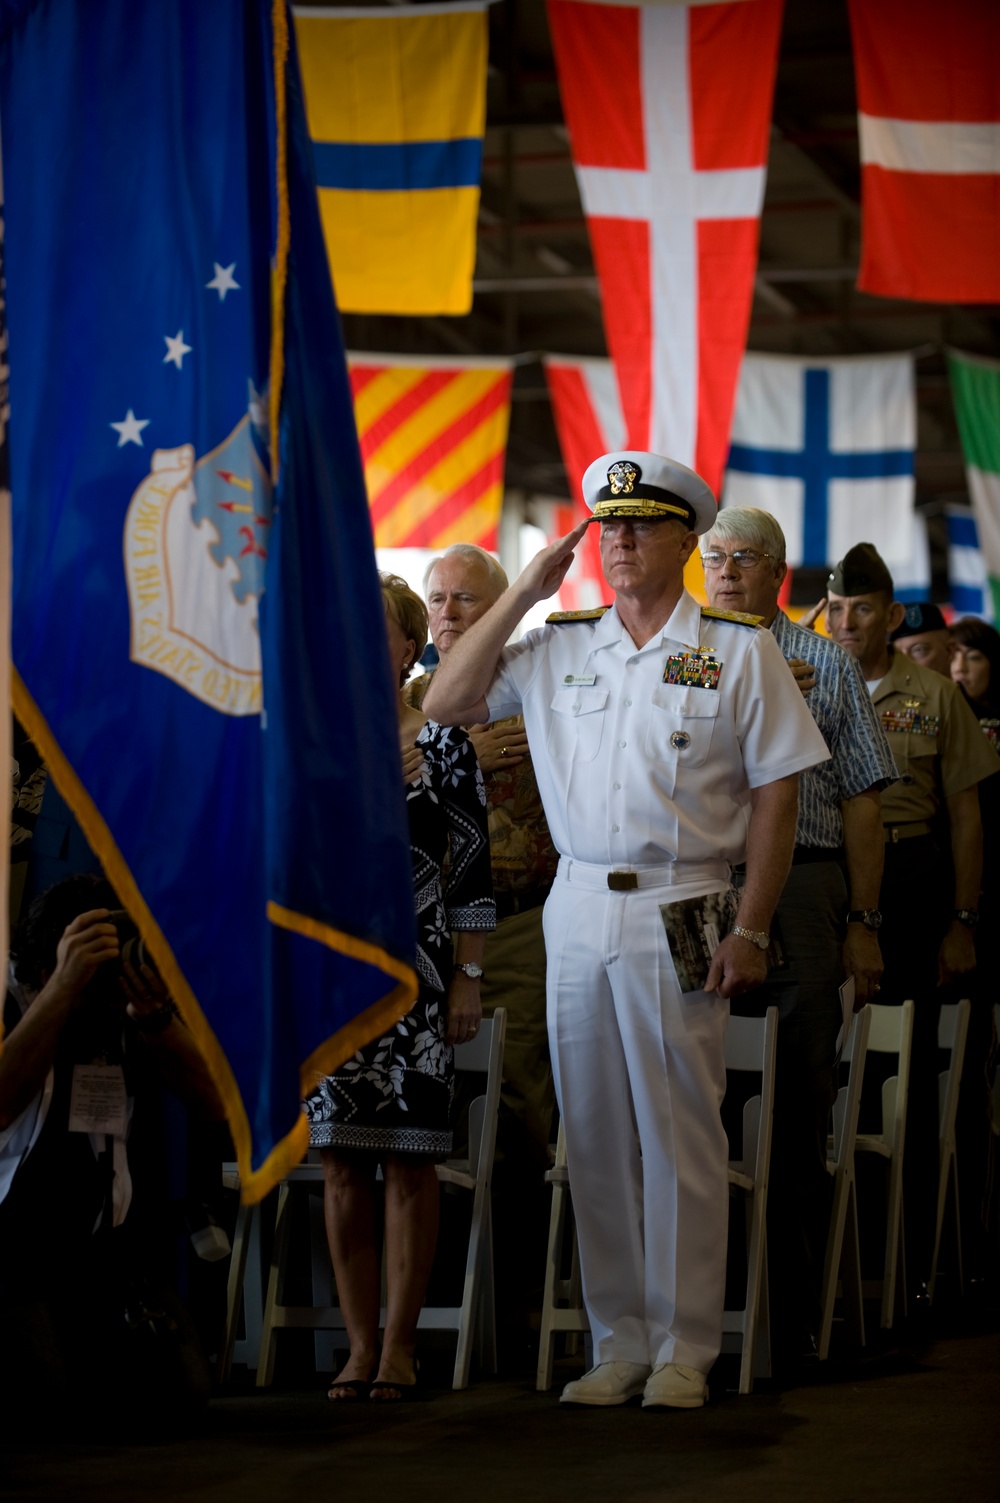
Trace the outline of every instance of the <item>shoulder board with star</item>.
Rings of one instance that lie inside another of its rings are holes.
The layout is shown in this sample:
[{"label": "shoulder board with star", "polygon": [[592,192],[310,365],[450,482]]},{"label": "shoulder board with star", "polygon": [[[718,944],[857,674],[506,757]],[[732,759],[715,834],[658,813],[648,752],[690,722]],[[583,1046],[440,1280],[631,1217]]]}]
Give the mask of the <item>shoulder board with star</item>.
[{"label": "shoulder board with star", "polygon": [[562,624],[574,622],[599,620],[610,608],[610,606],[603,606],[590,609],[570,611],[554,612],[546,616],[546,624]]},{"label": "shoulder board with star", "polygon": [[741,625],[755,628],[761,626],[764,620],[762,616],[748,613],[725,610],[702,606],[701,611],[702,617],[726,621]]}]

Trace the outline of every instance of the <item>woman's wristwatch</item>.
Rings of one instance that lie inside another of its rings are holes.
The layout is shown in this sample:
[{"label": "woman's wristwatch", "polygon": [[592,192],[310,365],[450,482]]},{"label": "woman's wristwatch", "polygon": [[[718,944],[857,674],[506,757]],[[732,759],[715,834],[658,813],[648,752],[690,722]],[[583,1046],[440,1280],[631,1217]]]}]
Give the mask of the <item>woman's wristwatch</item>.
[{"label": "woman's wristwatch", "polygon": [[454,969],[462,972],[471,979],[481,979],[484,975],[484,970],[477,962],[464,962],[462,963],[456,963]]}]

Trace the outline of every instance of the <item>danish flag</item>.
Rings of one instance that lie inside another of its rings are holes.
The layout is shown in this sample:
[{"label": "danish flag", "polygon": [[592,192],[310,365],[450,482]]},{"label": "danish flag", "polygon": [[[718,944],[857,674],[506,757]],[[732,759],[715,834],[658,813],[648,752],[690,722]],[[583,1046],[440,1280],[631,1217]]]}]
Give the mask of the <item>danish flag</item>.
[{"label": "danish flag", "polygon": [[566,121],[601,287],[608,347],[617,369],[629,447],[659,451],[695,468],[718,493],[727,447],[737,380],[750,314],[783,0],[739,0],[735,3],[620,5],[578,0],[548,0],[548,12]]},{"label": "danish flag", "polygon": [[1000,303],[1000,7],[995,0],[851,0],[850,11],[858,92],[862,185],[862,257],[858,287],[881,296],[944,302]]}]

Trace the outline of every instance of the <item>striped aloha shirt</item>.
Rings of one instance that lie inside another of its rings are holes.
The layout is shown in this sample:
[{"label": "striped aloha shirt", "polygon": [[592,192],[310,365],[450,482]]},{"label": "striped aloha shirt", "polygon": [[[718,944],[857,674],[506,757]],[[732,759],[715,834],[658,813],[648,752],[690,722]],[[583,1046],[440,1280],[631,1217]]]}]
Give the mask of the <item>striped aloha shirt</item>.
[{"label": "striped aloha shirt", "polygon": [[800,774],[796,845],[836,849],[843,845],[842,802],[872,788],[881,790],[899,779],[894,759],[857,660],[834,642],[794,622],[780,610],[770,628],[786,661],[797,658],[807,661],[815,668],[816,685],[804,698],[831,753],[831,759]]}]

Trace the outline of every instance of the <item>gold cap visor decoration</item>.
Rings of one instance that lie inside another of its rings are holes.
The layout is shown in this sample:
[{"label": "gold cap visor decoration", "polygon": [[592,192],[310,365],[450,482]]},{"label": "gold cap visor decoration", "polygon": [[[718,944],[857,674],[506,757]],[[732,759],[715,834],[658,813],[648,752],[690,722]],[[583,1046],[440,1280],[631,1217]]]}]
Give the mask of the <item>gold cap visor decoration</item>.
[{"label": "gold cap visor decoration", "polygon": [[619,451],[599,457],[589,466],[583,478],[584,497],[593,514],[590,520],[600,522],[616,519],[671,519],[680,521],[698,534],[706,533],[716,520],[717,512],[715,497],[703,479],[688,467],[666,457],[641,451]]}]

